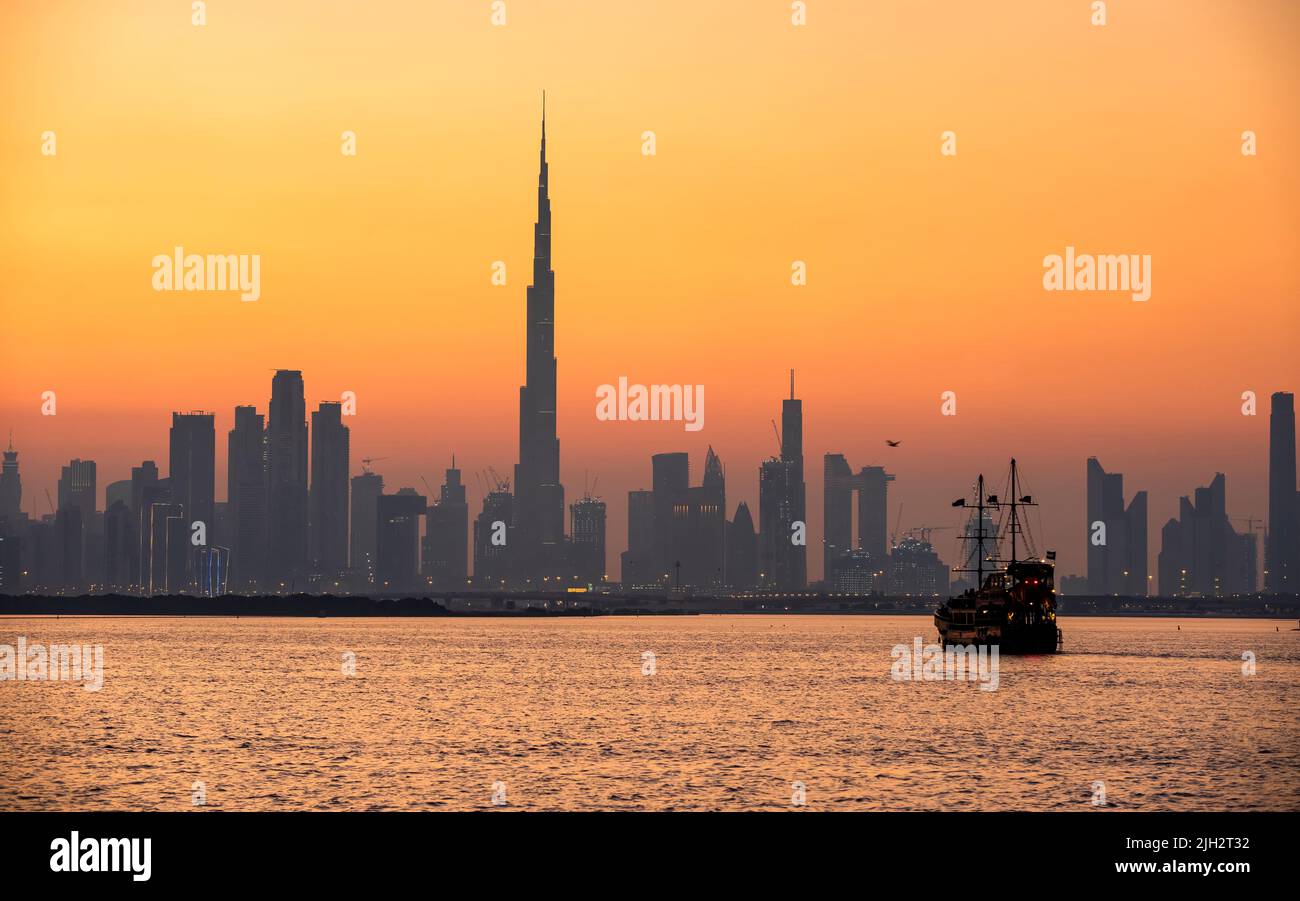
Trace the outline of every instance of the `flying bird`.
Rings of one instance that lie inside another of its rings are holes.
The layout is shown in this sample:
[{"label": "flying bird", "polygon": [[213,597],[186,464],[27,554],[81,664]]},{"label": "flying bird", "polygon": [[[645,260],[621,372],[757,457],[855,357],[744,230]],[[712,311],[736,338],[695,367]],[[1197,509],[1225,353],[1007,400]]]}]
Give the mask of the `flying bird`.
[{"label": "flying bird", "polygon": [[887,439],[885,443],[891,447],[898,447],[901,443],[901,441],[891,440]]}]

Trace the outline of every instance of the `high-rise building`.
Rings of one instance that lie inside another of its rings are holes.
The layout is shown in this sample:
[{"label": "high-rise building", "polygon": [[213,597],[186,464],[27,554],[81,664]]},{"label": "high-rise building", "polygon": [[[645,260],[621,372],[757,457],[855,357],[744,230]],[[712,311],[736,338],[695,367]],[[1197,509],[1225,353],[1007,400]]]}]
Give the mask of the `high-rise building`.
[{"label": "high-rise building", "polygon": [[[136,524],[140,540],[140,563],[136,571],[139,575],[139,591],[145,594],[153,594],[156,571],[153,567],[153,538],[155,534],[153,527],[154,507],[172,502],[172,480],[157,477],[157,466],[147,459],[143,466],[131,468],[131,481],[139,483],[138,501],[135,502]],[[166,571],[164,567],[157,579],[161,593]],[[165,547],[159,553],[164,553]]]},{"label": "high-rise building", "polygon": [[422,568],[431,585],[438,588],[465,588],[468,574],[468,509],[465,486],[461,483],[461,471],[455,467],[455,460],[453,455],[452,467],[446,470],[438,502],[426,510],[426,532]]},{"label": "high-rise building", "polygon": [[[62,587],[69,591],[80,591],[86,589],[86,527],[96,511],[97,492],[96,485],[96,463],[74,459],[68,465],[63,467],[58,484],[58,512],[56,526],[63,570]],[[73,509],[79,512],[75,515],[70,514]]]},{"label": "high-rise building", "polygon": [[1269,470],[1269,528],[1266,551],[1267,590],[1277,594],[1300,594],[1300,498],[1297,494],[1296,464],[1296,435],[1294,394],[1278,391],[1271,396]]},{"label": "high-rise building", "polygon": [[727,524],[726,533],[727,558],[726,565],[726,580],[729,587],[736,589],[752,589],[758,585],[758,552],[757,537],[751,512],[746,503],[740,502],[732,520]]},{"label": "high-rise building", "polygon": [[0,471],[0,525],[7,521],[12,528],[16,526],[21,517],[21,506],[22,490],[19,470],[18,453],[14,448],[11,433],[8,447],[3,453],[3,467]]},{"label": "high-rise building", "polygon": [[104,586],[108,591],[118,593],[130,593],[138,590],[139,540],[137,533],[136,517],[126,502],[117,497],[109,504],[104,516],[105,538]]},{"label": "high-rise building", "polygon": [[[802,402],[794,397],[794,374],[792,369],[790,376],[790,397],[782,402],[781,458],[764,462],[760,467],[759,506],[760,584],[784,590],[795,590],[805,587],[807,582],[807,555],[806,490],[804,478]],[[803,541],[797,541],[802,532]]]},{"label": "high-rise building", "polygon": [[206,529],[212,529],[214,521],[215,450],[214,417],[212,413],[201,412],[183,413],[173,412],[169,439],[169,476],[172,493],[172,502],[181,506],[183,516],[191,522],[203,522]]},{"label": "high-rise building", "polygon": [[920,529],[921,537],[911,534],[901,539],[891,550],[889,558],[889,579],[887,592],[894,596],[942,597],[947,595],[950,578],[948,567],[939,557],[928,536],[929,529]]},{"label": "high-rise building", "polygon": [[311,436],[310,534],[311,558],[317,572],[333,577],[348,567],[348,502],[349,430],[342,422],[342,404],[337,402],[321,402],[318,410],[312,413]]},{"label": "high-rise building", "polygon": [[556,432],[556,360],[554,352],[555,303],[553,271],[551,267],[551,220],[546,153],[545,107],[543,102],[539,182],[537,190],[538,213],[535,225],[532,284],[527,288],[526,339],[526,380],[519,394],[519,463],[515,466],[514,539],[517,544],[512,553],[520,581],[540,582],[543,575],[554,573],[564,545],[564,490],[560,482],[560,444]]},{"label": "high-rise building", "polygon": [[66,466],[62,467],[61,477],[58,482],[58,509],[62,510],[71,506],[78,506],[85,517],[96,510],[96,465],[94,461],[74,459]]},{"label": "high-rise building", "polygon": [[156,485],[159,480],[159,472],[155,461],[145,459],[140,466],[132,467],[131,474],[131,494],[130,509],[134,512],[138,513],[144,509],[142,503],[144,489],[150,485]]},{"label": "high-rise building", "polygon": [[634,490],[628,492],[628,535],[627,550],[620,555],[621,582],[626,587],[647,586],[658,582],[660,574],[656,553],[654,491]]},{"label": "high-rise building", "polygon": [[306,576],[308,559],[308,440],[303,378],[300,371],[278,370],[273,379],[268,428],[268,579],[272,590],[292,590],[306,586],[298,583]]},{"label": "high-rise building", "polygon": [[580,583],[593,585],[605,582],[606,504],[597,498],[588,495],[571,505],[571,543],[570,547],[571,561],[570,571],[566,576],[575,576]]},{"label": "high-rise building", "polygon": [[1219,472],[1209,486],[1197,488],[1193,498],[1181,497],[1179,519],[1170,519],[1162,530],[1162,546],[1158,557],[1159,591],[1164,596],[1220,597],[1252,591],[1254,587],[1254,546],[1247,536],[1236,533],[1230,523],[1226,510],[1226,478]]},{"label": "high-rise building", "polygon": [[229,589],[237,593],[256,592],[266,582],[266,560],[268,536],[268,480],[267,467],[268,445],[263,416],[252,406],[236,406],[233,427],[228,434],[228,479],[227,486],[229,533],[224,538],[231,550],[227,581]]},{"label": "high-rise building", "polygon": [[683,530],[675,529],[675,517],[683,513],[688,502],[689,484],[689,454],[681,452],[656,454],[652,456],[652,476],[654,544],[652,581],[673,586],[683,542]]},{"label": "high-rise building", "polygon": [[371,590],[375,584],[375,577],[378,510],[378,499],[383,493],[383,477],[369,470],[363,460],[363,472],[351,479],[351,537],[350,566],[355,580],[364,592]]},{"label": "high-rise building", "polygon": [[1094,456],[1087,460],[1087,499],[1086,546],[1089,592],[1095,595],[1145,596],[1148,592],[1147,565],[1147,492],[1136,492],[1126,509],[1124,502],[1123,475],[1118,473],[1107,473]]},{"label": "high-rise building", "polygon": [[[179,505],[187,530],[192,532],[194,523],[203,523],[204,545],[209,545],[215,540],[216,532],[214,497],[215,483],[215,435],[213,414],[204,412],[184,413],[173,412],[169,446],[169,476],[173,504]],[[175,579],[168,587],[173,594],[179,592],[181,588]],[[190,556],[187,550],[183,558],[183,567],[188,570]]]},{"label": "high-rise building", "polygon": [[[886,576],[891,570],[888,525],[888,484],[896,478],[879,466],[867,466],[854,475],[844,455],[827,453],[824,458],[824,579],[828,585],[847,591],[889,591],[890,587]],[[853,538],[853,493],[857,492],[858,534],[855,542]],[[852,568],[853,574],[842,579],[838,577],[839,569]]]},{"label": "high-rise building", "polygon": [[505,588],[512,577],[513,531],[511,527],[514,498],[506,488],[499,486],[485,496],[482,510],[475,521],[473,532],[474,564],[473,579],[476,585],[486,588]]},{"label": "high-rise building", "polygon": [[674,566],[680,561],[680,585],[697,589],[721,589],[725,582],[725,539],[726,519],[725,478],[721,461],[710,446],[707,451],[702,486],[688,488],[684,499],[680,499],[673,505],[671,546]]},{"label": "high-rise building", "polygon": [[427,499],[411,488],[402,488],[394,495],[380,495],[377,501],[376,560],[376,586],[380,593],[408,592],[419,588],[419,536],[420,518],[426,511]]}]

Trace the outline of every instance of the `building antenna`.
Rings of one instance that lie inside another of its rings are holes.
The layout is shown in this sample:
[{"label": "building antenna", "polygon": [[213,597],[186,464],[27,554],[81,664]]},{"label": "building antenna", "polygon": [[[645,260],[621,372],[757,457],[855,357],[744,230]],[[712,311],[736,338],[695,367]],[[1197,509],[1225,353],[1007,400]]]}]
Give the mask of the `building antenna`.
[{"label": "building antenna", "polygon": [[794,381],[794,370],[793,367],[790,371],[790,399],[793,400],[795,399]]}]

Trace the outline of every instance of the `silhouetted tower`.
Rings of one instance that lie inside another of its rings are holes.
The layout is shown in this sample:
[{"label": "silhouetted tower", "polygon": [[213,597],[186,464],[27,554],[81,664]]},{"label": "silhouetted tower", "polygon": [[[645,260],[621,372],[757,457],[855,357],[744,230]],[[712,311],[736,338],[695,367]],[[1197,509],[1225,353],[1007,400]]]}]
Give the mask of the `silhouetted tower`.
[{"label": "silhouetted tower", "polygon": [[[760,468],[760,583],[783,590],[795,590],[805,587],[807,582],[806,527],[806,496],[803,465],[802,438],[802,402],[794,397],[794,374],[792,369],[790,379],[791,396],[782,402],[781,458],[764,462]],[[793,543],[797,533],[796,523],[803,523],[805,545]]]},{"label": "silhouetted tower", "polygon": [[348,565],[348,483],[350,430],[342,424],[342,404],[337,402],[322,402],[312,414],[311,442],[312,446],[309,520],[310,526],[311,558],[316,570],[330,577],[335,576]]},{"label": "silhouetted tower", "polygon": [[86,527],[96,511],[97,493],[96,463],[73,458],[62,470],[58,485],[58,511],[56,523],[62,566],[62,586],[70,591],[85,588],[86,562]]},{"label": "silhouetted tower", "polygon": [[628,549],[621,554],[621,581],[626,586],[648,585],[657,581],[661,573],[657,562],[654,510],[654,491],[633,490],[628,492]]},{"label": "silhouetted tower", "polygon": [[213,414],[204,412],[182,413],[173,412],[169,440],[169,476],[172,494],[172,503],[179,505],[188,530],[196,522],[203,522],[208,544],[215,538],[215,506],[214,501],[215,479],[215,435]]},{"label": "silhouetted tower", "polygon": [[1147,495],[1145,491],[1137,492],[1126,509],[1124,505],[1123,474],[1106,472],[1094,456],[1087,461],[1087,503],[1086,544],[1088,589],[1093,595],[1109,595],[1146,596],[1148,587],[1147,572]]},{"label": "silhouetted tower", "polygon": [[304,575],[307,569],[308,543],[308,441],[303,379],[300,371],[278,370],[273,379],[268,428],[269,529],[268,540],[268,576],[274,590],[294,588],[294,581]]},{"label": "silhouetted tower", "polygon": [[733,520],[727,524],[727,552],[726,579],[729,587],[737,589],[752,589],[758,585],[758,553],[757,538],[752,515],[746,503],[742,502],[738,505]]},{"label": "silhouetted tower", "polygon": [[428,500],[411,488],[402,488],[394,495],[380,495],[377,501],[376,564],[376,590],[380,593],[408,593],[417,587],[419,571],[419,517],[425,513]]},{"label": "silhouetted tower", "polygon": [[576,576],[579,582],[595,585],[605,580],[606,503],[589,495],[571,505],[571,572],[565,573],[565,577]]},{"label": "silhouetted tower", "polygon": [[512,572],[513,531],[509,525],[512,521],[514,499],[509,490],[499,486],[485,495],[482,511],[475,521],[473,531],[474,562],[473,579],[476,585],[486,588],[499,588],[508,583]]},{"label": "silhouetted tower", "polygon": [[228,480],[227,493],[231,526],[231,553],[228,583],[231,590],[238,593],[256,591],[266,582],[266,563],[268,532],[267,436],[263,417],[254,406],[236,406],[235,411],[235,426],[228,434]]},{"label": "silhouetted tower", "polygon": [[514,529],[516,572],[523,579],[538,580],[553,569],[562,547],[564,535],[564,492],[559,475],[560,444],[556,433],[556,359],[554,353],[554,273],[551,267],[551,221],[546,154],[545,105],[543,97],[543,110],[532,283],[527,289],[526,350],[526,382],[520,389],[519,428],[519,463],[515,466]]},{"label": "silhouetted tower", "polygon": [[351,559],[350,566],[364,591],[369,591],[375,583],[375,577],[378,511],[378,498],[383,494],[383,477],[367,469],[351,479]]},{"label": "silhouetted tower", "polygon": [[426,531],[423,570],[433,586],[441,588],[465,588],[468,574],[468,510],[465,487],[461,481],[461,471],[455,467],[455,459],[453,455],[452,467],[446,470],[438,502],[426,510]]},{"label": "silhouetted tower", "polygon": [[654,547],[652,581],[674,585],[675,564],[680,561],[676,555],[682,548],[685,537],[684,530],[674,521],[680,514],[684,519],[689,490],[689,454],[682,452],[656,454],[652,456],[652,472]]},{"label": "silhouetted tower", "polygon": [[11,525],[17,523],[20,517],[22,491],[19,471],[18,452],[13,448],[12,433],[9,439],[8,449],[3,452],[3,467],[0,471],[0,520],[7,520]]},{"label": "silhouetted tower", "polygon": [[1293,393],[1277,392],[1271,396],[1269,479],[1269,530],[1266,549],[1267,588],[1274,594],[1300,594],[1300,503],[1296,489],[1296,435],[1294,397]]}]

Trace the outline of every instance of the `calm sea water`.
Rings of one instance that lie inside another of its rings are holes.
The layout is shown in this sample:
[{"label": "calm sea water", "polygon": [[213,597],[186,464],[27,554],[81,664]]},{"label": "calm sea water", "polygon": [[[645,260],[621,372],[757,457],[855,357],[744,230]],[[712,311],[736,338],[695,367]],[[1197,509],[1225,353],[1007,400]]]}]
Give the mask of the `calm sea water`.
[{"label": "calm sea water", "polygon": [[[210,810],[452,810],[492,808],[494,790],[507,809],[751,810],[789,808],[798,781],[810,810],[1090,810],[1100,781],[1109,808],[1125,810],[1300,810],[1300,636],[1293,623],[1261,620],[1064,619],[1065,654],[1000,660],[999,690],[983,692],[970,682],[895,682],[890,676],[892,646],[935,636],[928,617],[711,616],[528,620],[72,618],[0,618],[0,643],[94,643],[104,647],[104,686],[98,693],[69,682],[0,682],[0,810],[191,809],[198,781]],[[1256,675],[1242,675],[1242,654],[1255,654]],[[343,673],[347,653],[355,654],[355,676]],[[647,650],[654,655],[654,675],[643,675]]]}]

